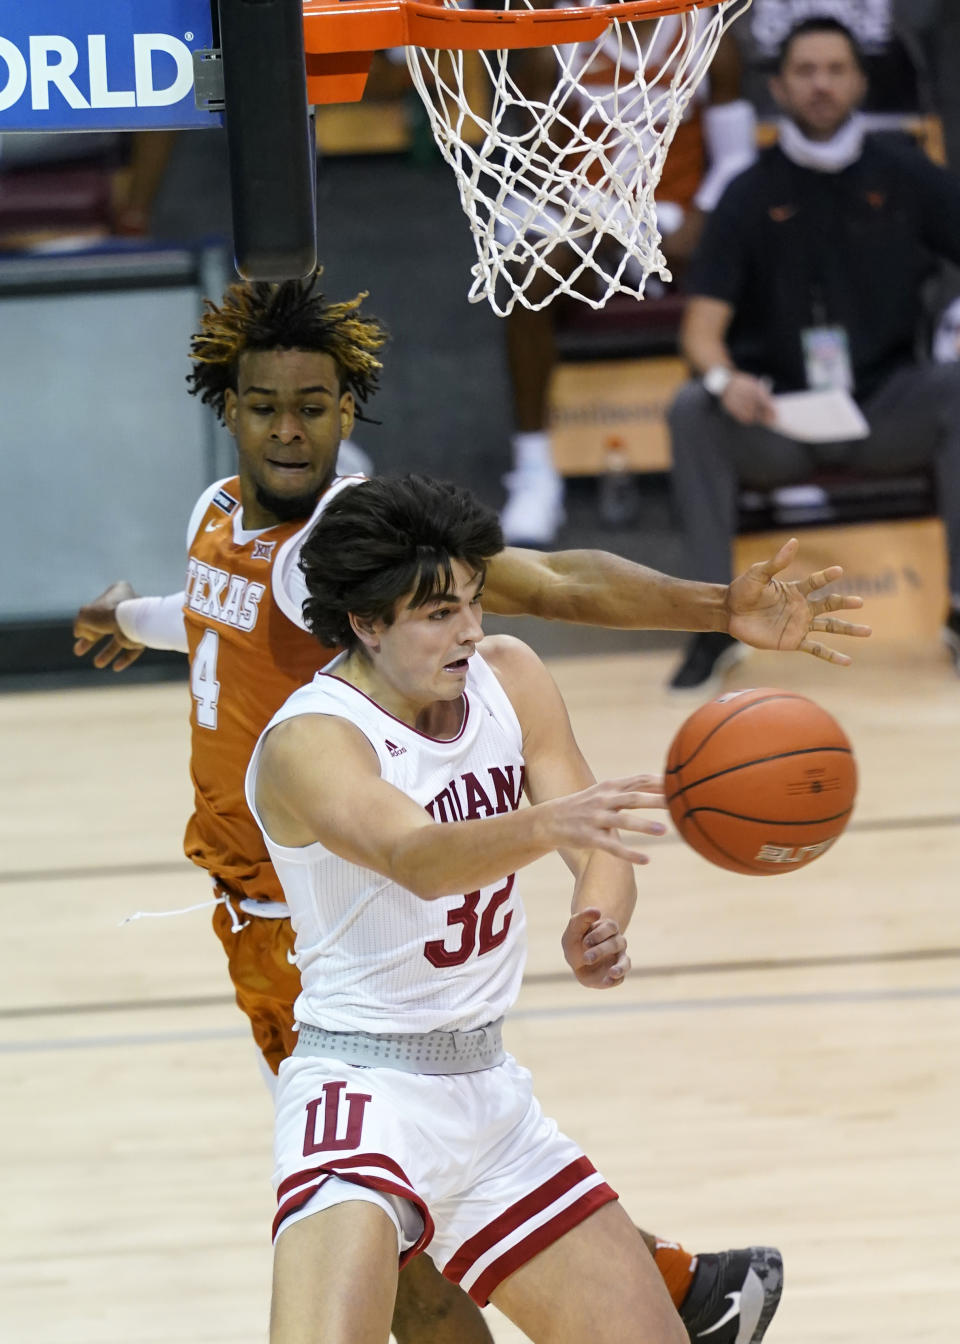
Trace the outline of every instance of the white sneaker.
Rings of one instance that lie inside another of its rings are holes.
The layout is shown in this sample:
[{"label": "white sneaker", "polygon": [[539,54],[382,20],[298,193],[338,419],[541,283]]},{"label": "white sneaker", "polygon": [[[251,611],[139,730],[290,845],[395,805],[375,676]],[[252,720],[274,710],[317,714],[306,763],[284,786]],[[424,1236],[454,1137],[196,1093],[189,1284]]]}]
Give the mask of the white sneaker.
[{"label": "white sneaker", "polygon": [[508,490],[508,499],[500,515],[500,520],[506,544],[542,547],[552,544],[565,517],[563,506],[564,482],[557,472],[535,469],[514,471],[502,479]]}]

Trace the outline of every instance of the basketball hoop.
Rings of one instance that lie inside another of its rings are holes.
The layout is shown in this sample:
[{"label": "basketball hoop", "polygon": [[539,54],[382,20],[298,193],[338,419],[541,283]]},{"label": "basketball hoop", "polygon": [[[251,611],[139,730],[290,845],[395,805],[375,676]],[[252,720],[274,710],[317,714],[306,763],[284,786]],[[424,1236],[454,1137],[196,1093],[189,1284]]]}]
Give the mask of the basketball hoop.
[{"label": "basketball hoop", "polygon": [[[536,311],[565,293],[599,309],[617,291],[642,298],[650,274],[670,280],[657,221],[655,193],[673,137],[729,25],[748,8],[751,0],[637,0],[563,8],[535,8],[531,0],[505,0],[503,10],[470,9],[470,0],[444,0],[440,6],[402,0],[308,0],[304,9],[309,95],[314,102],[359,98],[371,51],[405,44],[409,70],[443,157],[453,169],[478,254],[468,295],[471,302],[486,300],[503,317],[518,303]],[[553,48],[552,89],[539,97],[524,90],[515,51]],[[478,51],[486,83],[486,107],[467,95],[464,52]],[[319,93],[310,77],[312,72],[337,79],[336,93]]]}]

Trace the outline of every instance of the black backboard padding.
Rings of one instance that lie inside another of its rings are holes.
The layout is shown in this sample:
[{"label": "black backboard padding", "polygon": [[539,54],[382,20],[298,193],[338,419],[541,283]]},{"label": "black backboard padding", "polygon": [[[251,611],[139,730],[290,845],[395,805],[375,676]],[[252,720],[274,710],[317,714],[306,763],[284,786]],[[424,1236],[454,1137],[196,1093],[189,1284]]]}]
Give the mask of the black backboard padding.
[{"label": "black backboard padding", "polygon": [[316,163],[312,125],[307,102],[301,0],[219,0],[219,20],[224,82],[224,110],[230,171],[235,261],[238,272],[248,280],[278,281],[306,276],[317,266],[315,185]]}]

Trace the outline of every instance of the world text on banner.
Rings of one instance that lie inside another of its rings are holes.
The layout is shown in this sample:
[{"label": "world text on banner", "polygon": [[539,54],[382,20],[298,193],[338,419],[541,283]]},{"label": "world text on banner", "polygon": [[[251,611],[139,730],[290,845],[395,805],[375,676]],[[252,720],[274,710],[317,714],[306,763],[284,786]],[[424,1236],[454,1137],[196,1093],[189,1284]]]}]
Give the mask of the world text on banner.
[{"label": "world text on banner", "polygon": [[119,130],[216,127],[222,119],[195,106],[193,52],[212,46],[212,26],[209,0],[105,0],[92,5],[82,0],[43,0],[42,4],[7,4],[0,7],[0,132]]}]

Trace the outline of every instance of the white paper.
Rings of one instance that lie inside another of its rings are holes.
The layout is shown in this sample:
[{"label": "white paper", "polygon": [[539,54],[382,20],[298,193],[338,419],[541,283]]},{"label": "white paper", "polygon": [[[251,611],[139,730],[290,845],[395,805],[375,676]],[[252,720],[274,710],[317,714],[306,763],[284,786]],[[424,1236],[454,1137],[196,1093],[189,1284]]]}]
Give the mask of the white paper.
[{"label": "white paper", "polygon": [[771,427],[777,432],[801,442],[840,442],[863,438],[870,434],[869,426],[856,403],[847,391],[840,389],[814,390],[774,395],[773,400],[776,410],[776,418]]}]

